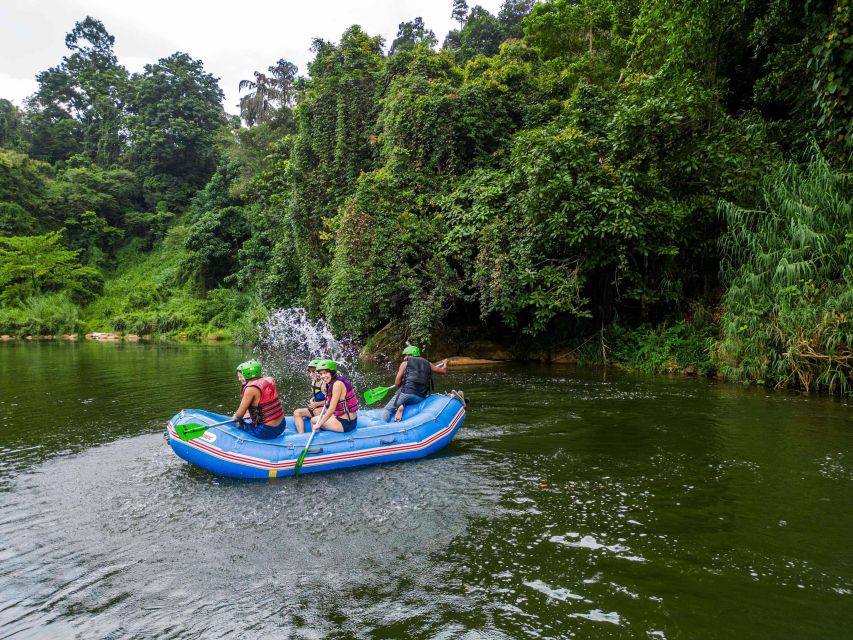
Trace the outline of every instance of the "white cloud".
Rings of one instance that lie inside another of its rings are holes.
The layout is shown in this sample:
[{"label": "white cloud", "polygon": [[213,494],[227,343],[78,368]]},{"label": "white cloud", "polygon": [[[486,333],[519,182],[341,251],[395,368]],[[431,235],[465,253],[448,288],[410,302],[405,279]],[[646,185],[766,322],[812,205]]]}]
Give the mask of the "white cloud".
[{"label": "white cloud", "polygon": [[17,106],[22,108],[25,98],[34,93],[38,86],[33,78],[15,78],[5,73],[0,73],[0,98],[5,98],[10,100]]},{"label": "white cloud", "polygon": [[[226,96],[225,109],[236,113],[239,80],[251,77],[254,70],[264,70],[281,57],[296,63],[303,75],[312,56],[309,50],[313,37],[337,42],[344,30],[353,24],[360,24],[370,35],[382,35],[388,46],[395,36],[399,23],[420,16],[441,41],[449,30],[456,27],[450,16],[453,0],[316,0],[311,3],[289,1],[271,2],[248,0],[238,3],[221,0],[147,0],[141,4],[107,0],[12,0],[0,12],[0,71],[16,78],[34,77],[41,70],[59,63],[64,52],[64,34],[87,15],[100,19],[116,38],[115,49],[121,63],[137,72],[146,64],[181,50],[204,62],[206,70],[218,78]],[[24,88],[25,94],[11,93],[13,87],[0,85],[0,96],[21,100],[32,88]],[[493,13],[498,11],[502,0],[480,0],[480,4]]]}]

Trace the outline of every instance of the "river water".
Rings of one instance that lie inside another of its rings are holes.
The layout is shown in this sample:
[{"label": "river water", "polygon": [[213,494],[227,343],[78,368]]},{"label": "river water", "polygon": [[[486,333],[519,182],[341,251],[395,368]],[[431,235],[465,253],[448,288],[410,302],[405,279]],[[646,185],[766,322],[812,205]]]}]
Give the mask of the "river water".
[{"label": "river water", "polygon": [[[465,424],[446,451],[423,460],[263,482],[218,479],[179,460],[163,442],[162,424],[182,407],[232,412],[239,392],[232,371],[249,353],[236,347],[0,343],[0,638],[782,638],[852,638],[853,632],[853,424],[848,402],[705,381],[642,377],[595,369],[521,366],[458,369],[437,380],[440,389],[463,388],[470,402]],[[288,407],[307,394],[304,382],[280,372]],[[364,385],[389,384],[389,371],[362,370]]]}]

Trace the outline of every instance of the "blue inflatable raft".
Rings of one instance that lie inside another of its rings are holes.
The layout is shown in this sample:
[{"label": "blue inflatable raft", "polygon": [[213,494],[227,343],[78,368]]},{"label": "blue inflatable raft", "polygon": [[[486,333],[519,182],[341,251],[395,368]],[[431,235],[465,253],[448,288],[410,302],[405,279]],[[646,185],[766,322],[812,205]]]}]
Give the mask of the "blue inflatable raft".
[{"label": "blue inflatable raft", "polygon": [[[449,443],[464,420],[465,410],[464,401],[454,393],[446,395],[433,395],[417,405],[406,406],[401,422],[383,422],[380,417],[380,410],[362,410],[358,412],[358,427],[350,433],[340,433],[323,430],[317,433],[306,456],[300,473],[304,474],[369,464],[421,458],[442,449]],[[211,424],[226,421],[231,417],[200,410],[184,410],[167,422],[165,436],[170,446],[179,457],[216,475],[237,478],[270,478],[293,475],[296,461],[307,443],[310,433],[297,434],[291,417],[287,417],[287,428],[281,437],[271,440],[261,440],[231,425],[213,426],[200,436],[185,442],[178,437],[174,425],[194,423]]]}]

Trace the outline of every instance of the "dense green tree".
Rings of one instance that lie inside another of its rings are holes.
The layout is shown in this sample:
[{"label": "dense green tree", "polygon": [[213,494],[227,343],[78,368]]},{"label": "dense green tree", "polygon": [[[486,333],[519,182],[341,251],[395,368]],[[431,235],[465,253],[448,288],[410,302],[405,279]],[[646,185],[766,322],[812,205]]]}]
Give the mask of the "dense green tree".
[{"label": "dense green tree", "polygon": [[0,202],[0,234],[5,235],[31,235],[35,230],[35,219],[30,213],[17,203],[11,202]]},{"label": "dense green tree", "polygon": [[201,60],[195,60],[185,53],[178,52],[153,64],[146,65],[143,73],[132,77],[132,94],[129,104],[128,126],[131,136],[131,145],[125,161],[143,178],[144,194],[148,208],[153,208],[162,200],[168,210],[179,210],[185,205],[193,192],[203,186],[216,168],[216,138],[227,122],[221,104],[223,94],[216,78],[204,71]]},{"label": "dense green tree", "polygon": [[33,160],[29,156],[0,148],[0,202],[13,203],[21,207],[30,215],[45,222],[49,222],[50,208],[47,197],[53,174],[52,168],[47,163]]},{"label": "dense green tree", "polygon": [[330,279],[323,305],[323,312],[338,332],[360,335],[379,329],[391,318],[404,318],[410,337],[424,343],[429,341],[434,325],[446,313],[443,304],[456,299],[459,294],[455,277],[443,256],[436,249],[445,228],[442,219],[434,215],[435,209],[421,200],[413,189],[395,178],[391,171],[381,169],[361,175],[356,191],[329,226],[334,239],[335,248]]},{"label": "dense green tree", "polygon": [[378,112],[378,98],[384,61],[381,38],[368,36],[358,25],[346,30],[338,45],[318,39],[311,45],[316,57],[309,65],[310,81],[306,84],[302,101],[296,108],[298,133],[294,141],[289,169],[292,187],[289,213],[293,245],[302,268],[302,281],[308,307],[317,313],[328,270],[324,266],[329,260],[329,251],[321,241],[321,234],[325,233],[325,220],[334,216],[349,194],[353,193],[358,175],[374,166],[376,155],[375,124]]},{"label": "dense green tree", "polygon": [[853,146],[853,6],[849,0],[838,0],[828,4],[829,14],[818,14],[815,20],[818,41],[813,48],[809,66],[813,69],[814,77],[813,85],[820,114],[818,122],[837,142],[843,142],[849,151]]},{"label": "dense green tree", "polygon": [[4,148],[22,152],[26,152],[26,145],[24,139],[24,134],[22,112],[12,103],[8,100],[4,99],[0,99],[0,148]]},{"label": "dense green tree", "polygon": [[71,162],[58,172],[48,195],[48,201],[52,210],[61,212],[62,215],[76,215],[88,211],[94,212],[113,226],[123,226],[125,212],[137,209],[142,205],[139,182],[135,174],[127,169],[106,169],[87,163],[77,163]]},{"label": "dense green tree", "polygon": [[28,125],[32,157],[50,161],[64,160],[76,153],[81,153],[103,166],[110,166],[116,162],[123,148],[123,102],[126,91],[127,72],[118,62],[113,50],[114,40],[100,21],[90,17],[76,23],[65,38],[66,45],[71,53],[63,58],[62,63],[37,75],[38,90],[28,101]]},{"label": "dense green tree", "polygon": [[506,35],[501,21],[480,5],[475,5],[468,15],[464,25],[458,34],[458,50],[463,60],[479,55],[491,56],[496,54]]},{"label": "dense green tree", "polygon": [[522,23],[524,19],[530,12],[535,3],[535,0],[504,0],[499,10],[498,17],[502,25],[505,36],[513,38],[521,38],[523,35]]},{"label": "dense green tree", "polygon": [[423,44],[429,47],[434,47],[437,43],[437,38],[432,30],[427,29],[421,17],[417,17],[412,21],[399,23],[397,35],[389,50],[389,56],[402,49],[409,49],[419,44]]},{"label": "dense green tree", "polygon": [[536,4],[524,22],[525,39],[547,60],[559,59],[561,68],[567,67],[582,72],[586,79],[598,83],[614,83],[626,72],[626,65],[630,65],[628,54],[637,7],[634,3],[621,0],[584,0],[577,2],[566,0],[555,0],[551,2]]},{"label": "dense green tree", "polygon": [[89,300],[98,293],[102,284],[101,274],[93,268],[82,266],[78,260],[79,250],[68,250],[61,245],[61,231],[53,231],[43,235],[35,236],[0,237],[0,285],[3,289],[0,300],[7,302],[19,300],[48,291],[59,290],[67,290],[72,292],[78,300]]},{"label": "dense green tree", "polygon": [[184,267],[188,273],[198,275],[202,291],[206,291],[222,283],[225,278],[235,270],[239,248],[249,237],[249,226],[241,207],[229,206],[205,211],[191,226],[184,246],[192,252],[184,262]]},{"label": "dense green tree", "polygon": [[512,131],[503,97],[503,87],[492,82],[464,81],[464,77],[447,52],[436,53],[425,47],[417,47],[407,57],[407,70],[390,82],[379,121],[382,141],[382,158],[401,177],[411,177],[429,181],[420,187],[426,187],[431,182],[443,180],[450,174],[458,174],[478,163],[488,162],[489,156]]},{"label": "dense green tree", "polygon": [[206,186],[194,198],[188,214],[191,224],[184,245],[190,254],[183,260],[183,267],[188,275],[195,278],[201,290],[206,291],[222,284],[225,278],[236,270],[238,263],[238,253],[242,244],[250,238],[250,228],[242,207],[230,192],[241,170],[236,164],[227,160],[221,162],[216,172]]}]

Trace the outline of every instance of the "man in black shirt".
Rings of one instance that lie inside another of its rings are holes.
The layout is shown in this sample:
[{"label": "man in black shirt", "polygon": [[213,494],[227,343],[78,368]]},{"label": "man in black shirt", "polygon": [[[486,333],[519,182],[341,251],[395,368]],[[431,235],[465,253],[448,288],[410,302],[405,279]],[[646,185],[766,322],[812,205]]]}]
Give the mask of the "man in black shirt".
[{"label": "man in black shirt", "polygon": [[404,358],[399,367],[395,380],[398,390],[383,410],[382,416],[384,421],[390,421],[392,413],[396,412],[393,420],[400,421],[402,417],[404,406],[421,402],[429,395],[432,385],[432,373],[446,374],[447,358],[435,364],[421,357],[421,350],[415,346],[407,346],[403,351]]}]

